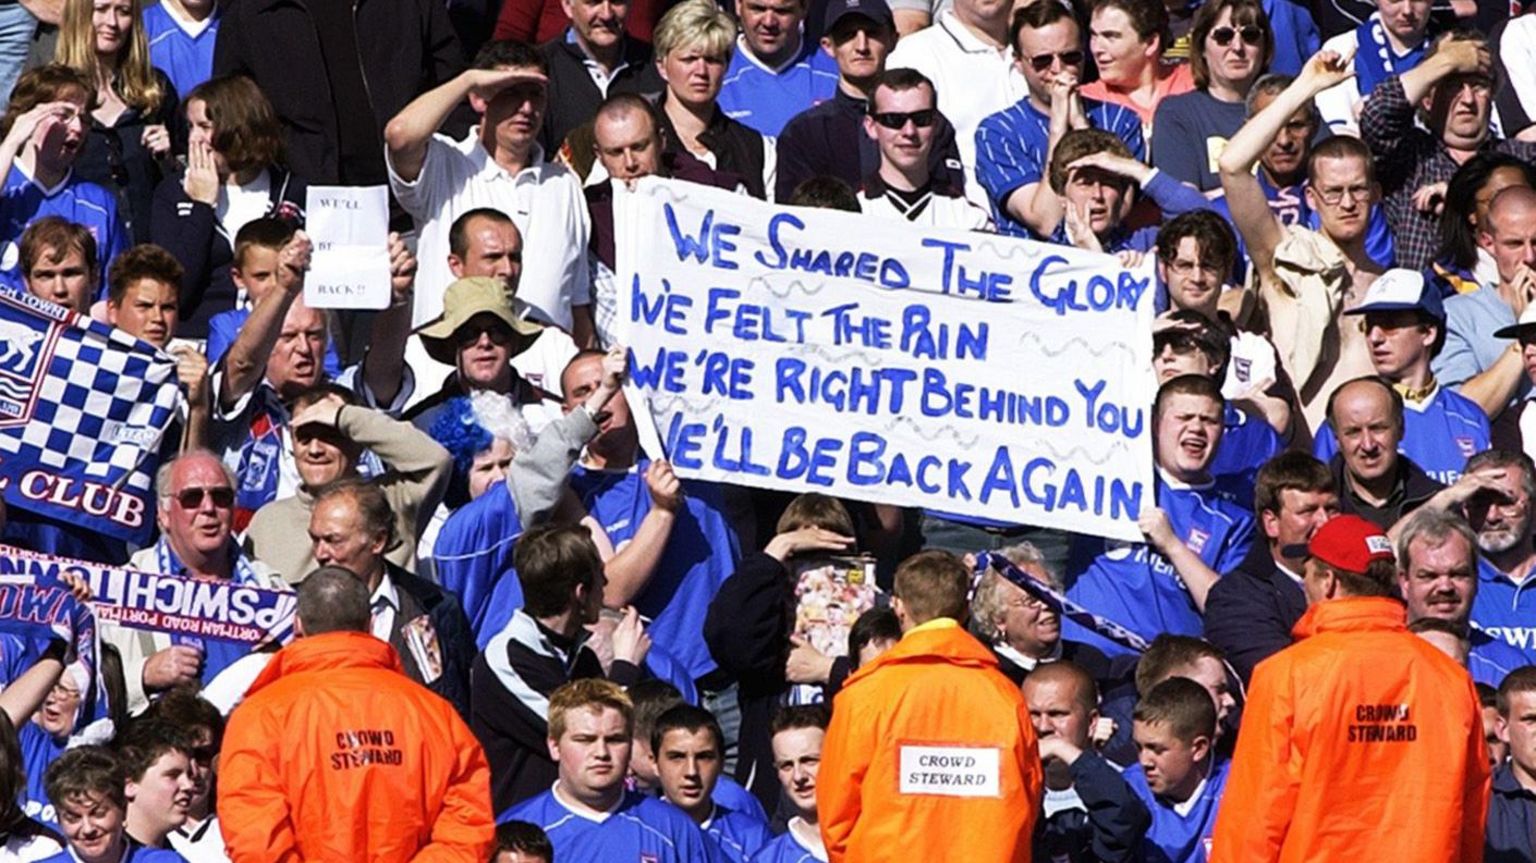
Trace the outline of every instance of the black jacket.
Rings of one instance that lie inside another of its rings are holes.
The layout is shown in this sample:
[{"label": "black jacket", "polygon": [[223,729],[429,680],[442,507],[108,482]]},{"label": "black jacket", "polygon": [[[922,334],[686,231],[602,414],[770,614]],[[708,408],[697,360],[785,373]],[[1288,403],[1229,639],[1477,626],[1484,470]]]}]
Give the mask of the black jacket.
[{"label": "black jacket", "polygon": [[171,164],[169,155],[164,159],[156,159],[142,142],[145,128],[155,125],[165,125],[172,136],[172,152],[184,150],[184,142],[177,93],[169,78],[158,69],[152,69],[163,93],[160,105],[154,112],[146,114],[131,106],[109,127],[91,118],[81,151],[73,166],[74,174],[115,193],[119,212],[134,244],[150,242],[151,202],[166,166]]},{"label": "black jacket", "polygon": [[[1123,681],[1134,673],[1134,661],[1114,661],[1096,647],[1085,643],[1062,639],[1060,660],[1071,662],[1084,669],[1103,690]],[[999,670],[1016,685],[1021,685],[1029,672],[1010,658],[997,651],[995,646],[991,646],[998,662]]]},{"label": "black jacket", "polygon": [[1493,777],[1486,831],[1485,863],[1533,863],[1536,859],[1536,795],[1522,787],[1513,775],[1511,766],[1507,763],[1497,769]]},{"label": "black jacket", "polygon": [[1357,515],[1376,524],[1385,532],[1397,521],[1412,512],[1446,487],[1430,477],[1405,455],[1399,454],[1398,461],[1400,476],[1400,493],[1395,493],[1384,513],[1379,515],[1363,510],[1355,500],[1345,475],[1346,469],[1342,455],[1336,453],[1329,464],[1339,493],[1340,513]]},{"label": "black jacket", "polygon": [[[155,190],[149,230],[150,241],[167,249],[182,265],[184,272],[179,294],[179,321],[175,336],[205,340],[209,333],[209,318],[234,308],[237,292],[230,273],[233,260],[234,238],[219,221],[213,207],[190,199],[183,190],[183,174],[179,172],[163,179]],[[269,167],[270,187],[267,215],[287,218],[302,226],[307,186],[283,168]]]},{"label": "black jacket", "polygon": [[[781,793],[769,745],[771,719],[791,687],[785,678],[785,665],[790,649],[789,636],[794,627],[796,600],[790,575],[784,564],[763,552],[744,554],[735,573],[721,585],[704,618],[704,638],[718,667],[739,685],[738,698],[741,714],[736,777],[772,812]],[[846,658],[838,658],[825,689],[825,701],[829,704],[851,669]]]},{"label": "black jacket", "polygon": [[[835,96],[793,116],[778,137],[775,195],[777,201],[787,201],[795,188],[807,179],[818,176],[832,176],[842,180],[856,192],[864,179],[879,169],[881,159],[877,143],[868,137],[863,126],[866,108],[864,100],[850,96],[839,88]],[[928,165],[936,184],[949,186],[963,194],[965,180],[953,126],[940,114],[936,121]]]},{"label": "black jacket", "polygon": [[1253,543],[1247,555],[1237,569],[1223,575],[1209,591],[1204,617],[1204,634],[1206,639],[1221,650],[1246,685],[1250,681],[1255,665],[1292,644],[1291,630],[1306,610],[1307,602],[1302,588],[1275,565],[1267,542],[1259,540]]},{"label": "black jacket", "polygon": [[[741,123],[726,116],[717,104],[709,124],[699,137],[700,142],[715,156],[717,170],[739,175],[749,194],[765,201],[767,192],[764,180],[765,156],[765,139],[760,133]],[[671,121],[664,111],[665,93],[656,107],[664,130],[664,151],[668,153],[686,152]]]},{"label": "black jacket", "polygon": [[[268,97],[287,132],[287,162],[295,174],[312,184],[338,183],[340,175],[337,118],[317,32],[304,0],[235,0],[224,5],[215,51],[213,74],[241,73],[251,77]],[[463,68],[460,50],[441,0],[355,0],[354,13],[359,58],[382,153],[384,125],[416,96],[451,79]]]},{"label": "black jacket", "polygon": [[1053,806],[1048,793],[1044,811],[1037,821],[1033,843],[1034,860],[1070,863],[1114,863],[1131,860],[1140,849],[1143,837],[1151,825],[1151,814],[1114,767],[1096,752],[1086,751],[1070,766],[1070,773],[1081,807],[1070,807],[1050,812]]},{"label": "black jacket", "polygon": [[[519,609],[499,634],[490,641],[485,650],[498,650],[494,667],[486,652],[475,657],[471,672],[471,704],[470,725],[485,750],[490,766],[494,809],[499,812],[548,789],[557,777],[557,765],[548,755],[548,698],[557,688],[573,680],[604,677],[599,657],[584,642],[568,640],[548,629]],[[626,686],[639,679],[639,669],[624,660],[613,661],[610,678]]]},{"label": "black jacket", "polygon": [[[549,65],[547,107],[539,140],[546,154],[553,157],[570,131],[592,120],[604,97],[585,66],[585,56],[579,46],[566,40],[564,34],[539,48]],[[623,45],[623,67],[610,81],[607,94],[636,93],[654,97],[666,86],[653,64],[651,46],[637,39],[625,38]]]},{"label": "black jacket", "polygon": [[[470,666],[476,654],[468,620],[457,597],[438,586],[393,564],[388,564],[388,570],[399,597],[400,607],[395,615],[389,641],[400,655],[406,675],[454,705],[461,716],[468,719],[470,706],[469,679]],[[435,680],[428,682],[405,638],[404,628],[408,622],[423,615],[427,616],[437,636],[442,672]]]}]

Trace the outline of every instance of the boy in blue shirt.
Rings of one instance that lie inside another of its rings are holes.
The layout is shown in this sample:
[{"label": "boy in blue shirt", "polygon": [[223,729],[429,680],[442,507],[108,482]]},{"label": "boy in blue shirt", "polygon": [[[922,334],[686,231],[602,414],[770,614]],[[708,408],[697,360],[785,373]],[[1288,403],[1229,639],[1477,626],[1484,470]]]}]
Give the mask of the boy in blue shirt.
[{"label": "boy in blue shirt", "polygon": [[[1208,376],[1190,374],[1173,378],[1160,387],[1152,412],[1157,479],[1154,504],[1144,503],[1138,522],[1147,542],[1127,543],[1083,536],[1076,542],[1068,572],[1079,574],[1067,593],[1073,601],[1132,630],[1149,641],[1162,633],[1197,635],[1202,631],[1205,597],[1220,575],[1241,563],[1254,536],[1254,516],[1217,493],[1210,469],[1222,440],[1224,401],[1217,383]],[[1130,655],[1129,649],[1070,621],[1063,621],[1063,638],[1088,642],[1111,656]]]},{"label": "boy in blue shirt", "polygon": [[[1440,386],[1430,368],[1443,342],[1446,316],[1438,288],[1417,271],[1392,268],[1371,284],[1362,303],[1342,314],[1363,316],[1363,328],[1375,372],[1396,389],[1403,399],[1403,427],[1398,449],[1433,479],[1448,486],[1461,476],[1469,457],[1491,446],[1490,422],[1480,406],[1451,388]],[[1314,456],[1327,463],[1340,448],[1330,422],[1323,423],[1314,440]],[[1498,338],[1514,337],[1516,327],[1496,331]]]},{"label": "boy in blue shirt", "polygon": [[99,268],[96,299],[103,299],[109,263],[129,245],[113,193],[98,185],[77,178],[71,169],[83,146],[96,86],[79,72],[57,63],[26,71],[19,80],[0,126],[0,183],[0,268],[9,284],[20,284],[18,241],[29,224],[45,216],[57,216],[87,228],[96,242]]},{"label": "boy in blue shirt", "polygon": [[125,832],[127,802],[125,797],[126,769],[122,761],[108,749],[98,746],[83,746],[65,752],[48,768],[44,782],[49,798],[56,802],[59,827],[67,843],[67,850],[43,859],[43,863],[177,863],[184,859],[174,851],[145,847],[133,841]]},{"label": "boy in blue shirt", "polygon": [[1172,677],[1154,686],[1135,708],[1133,733],[1138,752],[1138,764],[1126,769],[1123,777],[1152,814],[1152,823],[1136,859],[1150,863],[1203,863],[1207,860],[1219,806],[1230,762],[1216,758],[1214,743],[1217,726],[1216,705],[1204,687],[1188,678]]},{"label": "boy in blue shirt", "polygon": [[786,832],[772,839],[751,859],[752,863],[810,863],[829,860],[819,831],[816,792],[822,748],[829,717],[826,707],[818,704],[786,707],[775,716],[771,725],[771,746],[777,774],[787,800],[795,813],[789,820]]},{"label": "boy in blue shirt", "polygon": [[647,794],[624,788],[632,744],[633,705],[618,683],[590,677],[564,685],[549,697],[549,750],[558,763],[558,779],[550,790],[519,804],[498,818],[498,823],[521,819],[544,829],[561,863],[601,863],[612,860],[653,860],[657,863],[715,863],[705,835],[678,809]]},{"label": "boy in blue shirt", "polygon": [[714,801],[713,795],[723,767],[723,736],[714,716],[702,708],[683,703],[670,708],[659,717],[651,733],[651,746],[664,799],[684,812],[717,847],[722,859],[731,863],[744,863],[769,840],[768,826],[760,816],[749,811],[733,809]]}]

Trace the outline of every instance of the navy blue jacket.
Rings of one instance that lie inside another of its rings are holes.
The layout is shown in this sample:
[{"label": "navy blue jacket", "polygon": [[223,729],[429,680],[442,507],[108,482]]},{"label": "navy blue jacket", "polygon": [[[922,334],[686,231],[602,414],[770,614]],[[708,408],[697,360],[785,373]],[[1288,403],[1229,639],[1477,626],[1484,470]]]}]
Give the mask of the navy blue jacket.
[{"label": "navy blue jacket", "polygon": [[1096,752],[1086,751],[1069,767],[1074,789],[1082,804],[1081,808],[1074,806],[1051,812],[1052,803],[1048,794],[1045,815],[1037,821],[1033,843],[1033,859],[1045,861],[1069,861],[1073,863],[1114,863],[1133,859],[1151,822],[1151,814],[1114,767]]},{"label": "navy blue jacket", "polygon": [[1306,597],[1300,586],[1275,565],[1267,542],[1255,541],[1239,567],[1223,575],[1209,591],[1204,614],[1204,634],[1206,639],[1221,650],[1246,686],[1258,662],[1291,645],[1291,629],[1307,609]]},{"label": "navy blue jacket", "polygon": [[1531,863],[1536,860],[1536,794],[1523,788],[1516,779],[1509,764],[1504,764],[1494,773],[1486,831],[1485,863]]}]

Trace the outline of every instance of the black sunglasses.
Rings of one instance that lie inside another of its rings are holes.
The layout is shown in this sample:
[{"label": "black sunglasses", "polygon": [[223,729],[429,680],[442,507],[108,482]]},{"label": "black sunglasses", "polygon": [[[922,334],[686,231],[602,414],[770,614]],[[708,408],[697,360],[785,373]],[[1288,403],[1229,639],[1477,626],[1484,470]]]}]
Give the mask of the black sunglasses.
[{"label": "black sunglasses", "polygon": [[1263,31],[1260,27],[1252,25],[1246,25],[1240,28],[1234,28],[1229,26],[1217,27],[1210,32],[1210,37],[1218,46],[1223,47],[1229,46],[1235,36],[1240,36],[1243,42],[1251,47],[1259,45],[1263,37]]},{"label": "black sunglasses", "polygon": [[917,111],[907,112],[885,112],[875,113],[871,115],[875,122],[888,129],[897,130],[904,128],[908,121],[920,128],[926,128],[933,125],[936,115],[936,109],[922,109]]},{"label": "black sunglasses", "polygon": [[1043,72],[1050,69],[1055,59],[1059,58],[1063,66],[1078,66],[1082,64],[1084,59],[1084,52],[1077,50],[1057,53],[1046,53],[1032,56],[1028,59],[1031,66],[1036,72]]},{"label": "black sunglasses", "polygon": [[195,487],[183,489],[176,494],[176,500],[182,508],[191,510],[200,507],[205,496],[211,497],[215,507],[222,509],[232,507],[234,500],[234,490],[226,486],[219,487]]}]

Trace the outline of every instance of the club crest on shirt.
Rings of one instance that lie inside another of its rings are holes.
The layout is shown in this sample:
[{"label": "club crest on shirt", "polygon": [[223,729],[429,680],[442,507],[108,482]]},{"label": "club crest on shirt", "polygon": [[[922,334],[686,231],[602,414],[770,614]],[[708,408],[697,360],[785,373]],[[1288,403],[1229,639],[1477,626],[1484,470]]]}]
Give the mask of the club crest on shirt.
[{"label": "club crest on shirt", "polygon": [[640,863],[659,863],[659,856],[652,853],[641,853],[639,859]]},{"label": "club crest on shirt", "polygon": [[1458,448],[1464,457],[1469,458],[1476,454],[1477,450],[1475,442],[1470,437],[1462,436],[1456,436],[1455,441]]},{"label": "club crest on shirt", "polygon": [[1205,545],[1210,537],[1210,533],[1196,528],[1191,528],[1186,543],[1190,550],[1198,554],[1202,553]]}]

